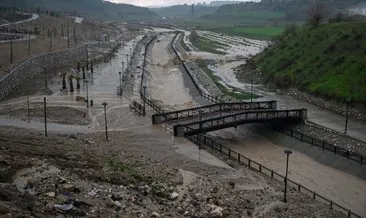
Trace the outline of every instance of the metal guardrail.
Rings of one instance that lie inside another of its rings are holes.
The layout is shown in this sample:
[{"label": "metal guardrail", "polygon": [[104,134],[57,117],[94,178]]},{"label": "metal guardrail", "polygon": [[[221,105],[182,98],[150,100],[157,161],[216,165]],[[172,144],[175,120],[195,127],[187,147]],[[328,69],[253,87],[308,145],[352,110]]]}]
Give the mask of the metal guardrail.
[{"label": "metal guardrail", "polygon": [[359,154],[329,143],[323,140],[318,139],[295,130],[279,126],[274,126],[270,125],[269,128],[276,131],[280,132],[286,135],[299,140],[302,142],[305,142],[311,145],[321,149],[324,151],[327,151],[339,156],[340,156],[357,163],[361,165],[366,165],[366,157],[363,156]]},{"label": "metal guardrail", "polygon": [[[271,178],[276,179],[281,182],[285,182],[286,177],[263,165],[241,154],[236,152],[225,146],[216,142],[210,138],[206,136],[201,134],[198,134],[185,137],[197,145],[201,148],[203,148],[207,150],[216,151],[226,156],[230,159],[237,161],[239,164],[247,166],[250,169],[256,172],[259,172]],[[320,201],[328,205],[333,209],[342,211],[343,213],[347,214],[348,217],[352,217],[361,218],[361,216],[357,214],[335,202],[325,197],[306,187],[299,183],[287,178],[288,185],[291,185],[297,189],[297,191],[304,193],[316,200]]]}]

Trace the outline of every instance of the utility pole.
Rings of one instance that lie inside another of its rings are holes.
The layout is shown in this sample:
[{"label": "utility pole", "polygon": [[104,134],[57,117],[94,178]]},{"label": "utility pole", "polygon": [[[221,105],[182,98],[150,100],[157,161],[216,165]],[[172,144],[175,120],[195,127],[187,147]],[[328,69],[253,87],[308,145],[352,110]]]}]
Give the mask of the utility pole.
[{"label": "utility pole", "polygon": [[108,143],[108,135],[107,120],[106,109],[107,103],[105,102],[101,104],[104,106],[105,121],[105,134],[106,140]]},{"label": "utility pole", "polygon": [[287,203],[287,187],[288,173],[288,169],[289,157],[293,152],[290,150],[285,150],[284,152],[286,155],[287,160],[286,161],[286,166],[285,179],[285,183],[284,198],[284,202]]},{"label": "utility pole", "polygon": [[127,68],[126,66],[128,72],[129,62],[129,54],[126,54],[127,58]]},{"label": "utility pole", "polygon": [[28,58],[30,55],[30,37],[31,39],[30,35],[30,31],[28,34]]},{"label": "utility pole", "polygon": [[50,43],[49,52],[52,52],[52,32],[50,38]]},{"label": "utility pole", "polygon": [[56,62],[55,64],[56,60],[55,62],[55,57],[53,57],[53,67],[55,77],[57,72],[56,71]]},{"label": "utility pole", "polygon": [[120,83],[119,88],[119,95],[122,96],[122,80],[121,76],[122,72],[119,72],[119,85]]},{"label": "utility pole", "polygon": [[47,89],[47,71],[45,67],[44,70],[44,77],[45,85],[45,89]]},{"label": "utility pole", "polygon": [[30,91],[28,91],[27,94],[27,115],[29,118],[30,114],[30,110],[29,101],[29,97]]},{"label": "utility pole", "polygon": [[346,100],[346,115],[345,128],[344,133],[346,136],[348,127],[349,111],[349,108],[351,100],[352,99],[348,98]]},{"label": "utility pole", "polygon": [[88,80],[85,80],[86,85],[86,89],[87,99],[86,97],[87,101],[87,108],[89,108],[89,101],[88,88]]},{"label": "utility pole", "polygon": [[146,113],[146,97],[147,99],[146,94],[146,90],[147,86],[145,86],[147,85],[143,86],[144,92],[143,107],[143,114],[145,117]]},{"label": "utility pole", "polygon": [[67,44],[68,48],[70,48],[70,44],[69,35],[69,24],[67,21]]},{"label": "utility pole", "polygon": [[10,40],[10,64],[13,64],[13,48],[12,37]]},{"label": "utility pole", "polygon": [[253,101],[253,82],[254,84],[253,80],[253,76],[252,75],[251,82],[251,94],[250,96],[251,100],[251,104]]},{"label": "utility pole", "polygon": [[46,101],[46,97],[44,97],[44,115],[45,129],[45,136],[47,137],[48,136],[47,129],[47,116]]}]

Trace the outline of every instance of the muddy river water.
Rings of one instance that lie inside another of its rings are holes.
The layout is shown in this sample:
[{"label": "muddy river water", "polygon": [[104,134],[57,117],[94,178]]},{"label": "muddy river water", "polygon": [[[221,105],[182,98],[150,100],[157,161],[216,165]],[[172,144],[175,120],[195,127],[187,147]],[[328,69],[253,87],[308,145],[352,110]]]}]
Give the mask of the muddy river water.
[{"label": "muddy river water", "polygon": [[[290,144],[279,144],[273,137],[258,133],[253,126],[242,126],[237,129],[232,128],[211,133],[212,136],[218,138],[223,144],[283,174],[285,166],[285,156],[282,151],[286,148],[292,148],[296,150],[290,159],[289,178],[294,180],[336,202],[362,215],[366,215],[366,177],[360,178],[319,162],[316,157],[308,155],[304,152],[298,151]],[[85,107],[84,103],[78,102],[74,99],[77,95],[87,97],[95,102],[89,110],[89,114],[92,120],[92,124],[88,126],[71,126],[50,124],[49,129],[58,132],[66,132],[71,129],[82,132],[103,131],[104,127],[104,112],[102,103],[107,102],[108,125],[111,131],[139,128],[144,125],[148,128],[161,128],[152,126],[149,117],[137,116],[135,112],[129,109],[129,105],[138,95],[134,89],[138,82],[127,85],[122,97],[117,95],[117,88],[119,84],[119,76],[118,72],[122,71],[122,62],[127,63],[127,53],[131,58],[130,47],[132,52],[141,36],[129,42],[124,48],[120,49],[110,63],[101,63],[96,66],[94,75],[88,74],[88,82],[83,82],[80,92],[68,93],[55,92],[52,96],[47,96],[48,104],[53,105],[61,105],[71,107]],[[176,109],[189,108],[199,104],[191,94],[192,87],[188,87],[184,81],[184,73],[174,62],[174,55],[170,48],[170,43],[174,36],[173,34],[161,34],[157,39],[150,51],[150,58],[148,68],[150,75],[148,83],[148,95],[162,106],[168,109]],[[339,130],[343,124],[342,117],[290,97],[262,91],[263,99],[277,100],[280,107],[299,107],[308,108],[309,119],[322,125]],[[222,73],[221,78],[230,85],[247,90],[248,84],[239,83],[233,75],[231,68],[241,63],[239,60],[235,62],[225,63],[219,66],[210,66],[218,74]],[[178,144],[185,145],[177,150],[193,159],[202,158],[211,163],[219,166],[228,167],[215,159],[207,153],[201,156],[197,156],[197,149],[190,143],[182,139],[177,139]],[[42,130],[43,126],[42,122],[29,124],[25,121],[15,121],[0,117],[0,125],[8,125]],[[350,125],[350,134],[366,138],[366,129],[363,124],[352,121]],[[136,67],[141,64],[143,51],[137,49],[135,54],[141,58],[133,64],[136,71],[132,72],[131,81],[137,79],[140,75]],[[25,96],[11,100],[6,103],[25,103]],[[33,102],[42,102],[42,96],[33,96],[29,99]],[[193,56],[203,55],[196,51]],[[148,110],[148,116],[154,113]],[[331,156],[336,161],[340,161],[335,157]],[[53,89],[59,89],[56,84]],[[210,55],[211,59],[216,55]],[[360,170],[365,172],[365,168]]]},{"label": "muddy river water", "polygon": [[[236,129],[232,128],[218,131],[209,134],[222,143],[236,151],[283,174],[285,167],[285,155],[283,151],[289,148],[295,150],[291,158],[288,177],[340,204],[355,210],[359,214],[366,214],[366,169],[355,164],[343,164],[344,160],[334,156],[311,150],[308,146],[299,148],[296,141],[289,140],[285,143],[278,143],[277,137],[286,138],[286,136],[279,136],[273,137],[269,134],[264,135],[257,131],[255,126],[251,125],[244,125]],[[222,81],[226,85],[240,89],[244,91],[250,91],[251,85],[239,82],[236,77],[232,69],[245,63],[245,58],[253,54],[253,52],[258,52],[268,43],[248,40],[236,39],[232,37],[228,37],[224,40],[220,41],[222,43],[230,41],[235,44],[232,49],[226,50],[227,55],[219,55],[211,54],[207,55],[207,52],[201,52],[193,48],[186,34],[184,38],[187,45],[191,47],[192,51],[188,53],[191,59],[199,58],[215,60],[217,64],[209,66]],[[259,100],[277,100],[279,108],[308,108],[308,119],[319,124],[336,130],[341,132],[344,127],[344,118],[337,114],[325,110],[287,95],[283,95],[273,92],[265,91],[260,87],[255,87],[255,92],[263,96]],[[355,121],[351,121],[349,128],[349,135],[362,140],[366,140],[366,126],[364,122]],[[209,33],[207,38],[212,39],[226,38],[223,36],[218,36],[213,33]],[[236,57],[238,49],[241,57]],[[352,171],[357,171],[357,173],[349,174]],[[207,32],[200,34],[206,36]],[[341,164],[331,164],[336,162]]]}]

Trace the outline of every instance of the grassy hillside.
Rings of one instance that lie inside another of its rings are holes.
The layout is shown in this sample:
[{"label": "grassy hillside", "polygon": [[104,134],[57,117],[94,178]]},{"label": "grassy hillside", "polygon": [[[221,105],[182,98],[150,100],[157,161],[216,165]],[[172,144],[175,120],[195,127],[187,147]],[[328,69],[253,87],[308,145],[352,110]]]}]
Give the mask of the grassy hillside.
[{"label": "grassy hillside", "polygon": [[[259,39],[272,39],[282,33],[287,25],[294,24],[300,24],[305,23],[308,19],[308,13],[313,1],[309,0],[294,0],[290,1],[264,0],[259,2],[245,2],[234,4],[230,4],[219,7],[215,13],[205,15],[192,21],[185,23],[186,25],[200,29],[203,29],[233,35],[242,36]],[[327,11],[325,21],[332,17],[339,12],[351,6],[366,1],[364,0],[350,0],[346,1],[342,0],[318,0],[321,4],[325,5]]]},{"label": "grassy hillside", "polygon": [[315,27],[294,28],[290,31],[287,31],[276,43],[254,58],[255,64],[263,71],[266,81],[273,83],[280,87],[288,87],[293,86],[308,92],[328,97],[337,98],[341,100],[350,97],[355,100],[366,102],[366,63],[365,59],[366,55],[366,23],[337,23],[335,24],[326,24]]}]

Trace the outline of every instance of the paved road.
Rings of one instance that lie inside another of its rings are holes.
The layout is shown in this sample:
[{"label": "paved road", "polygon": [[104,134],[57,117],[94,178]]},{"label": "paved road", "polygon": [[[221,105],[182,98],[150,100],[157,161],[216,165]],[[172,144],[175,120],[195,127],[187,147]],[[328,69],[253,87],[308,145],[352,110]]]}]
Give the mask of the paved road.
[{"label": "paved road", "polygon": [[[23,23],[28,22],[35,20],[39,18],[39,15],[37,14],[32,14],[32,17],[26,20],[18,21],[19,22],[8,23],[0,25],[0,27],[3,27],[11,25],[15,25]],[[19,36],[19,38],[17,39],[12,40],[14,42],[20,42],[24,40],[28,40],[28,34],[24,34],[6,33],[1,32],[1,34],[6,35],[12,35]],[[11,40],[4,40],[0,40],[0,44],[10,43]],[[30,38],[32,40],[37,38],[37,36],[35,35],[31,35]]]},{"label": "paved road", "polygon": [[39,17],[39,15],[37,14],[32,14],[32,17],[28,19],[15,22],[11,23],[1,24],[0,27],[2,27],[6,26],[19,24],[32,21],[38,19]]}]

